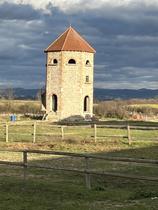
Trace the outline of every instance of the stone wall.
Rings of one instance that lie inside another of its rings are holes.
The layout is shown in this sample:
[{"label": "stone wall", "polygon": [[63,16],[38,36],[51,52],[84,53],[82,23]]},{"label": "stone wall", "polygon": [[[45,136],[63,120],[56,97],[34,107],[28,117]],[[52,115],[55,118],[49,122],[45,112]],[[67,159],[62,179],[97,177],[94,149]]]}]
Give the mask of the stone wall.
[{"label": "stone wall", "polygon": [[[60,120],[71,116],[75,116],[79,115],[84,117],[87,114],[93,115],[93,68],[94,70],[93,62],[93,58],[94,54],[92,53],[81,52],[71,51],[64,51],[60,52],[49,52],[47,56],[47,65],[46,88],[46,109],[49,116],[53,116],[49,118]],[[54,113],[52,110],[52,94],[56,94],[58,98],[58,110]],[[89,96],[90,102],[89,110],[86,112],[84,112],[84,100],[85,96]],[[74,59],[76,62],[76,64],[68,64],[69,59]],[[56,58],[58,62],[55,66],[52,61]],[[86,76],[89,76],[89,81],[86,82]],[[89,64],[85,64],[87,60],[89,60]]]}]

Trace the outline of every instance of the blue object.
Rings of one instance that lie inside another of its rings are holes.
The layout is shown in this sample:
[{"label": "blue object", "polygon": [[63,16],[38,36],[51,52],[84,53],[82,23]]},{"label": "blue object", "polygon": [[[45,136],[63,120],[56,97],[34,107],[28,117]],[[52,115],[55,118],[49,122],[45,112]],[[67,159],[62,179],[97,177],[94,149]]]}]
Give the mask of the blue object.
[{"label": "blue object", "polygon": [[13,121],[13,115],[10,116],[10,121]]},{"label": "blue object", "polygon": [[16,120],[16,115],[14,114],[10,116],[10,121],[15,122]]}]

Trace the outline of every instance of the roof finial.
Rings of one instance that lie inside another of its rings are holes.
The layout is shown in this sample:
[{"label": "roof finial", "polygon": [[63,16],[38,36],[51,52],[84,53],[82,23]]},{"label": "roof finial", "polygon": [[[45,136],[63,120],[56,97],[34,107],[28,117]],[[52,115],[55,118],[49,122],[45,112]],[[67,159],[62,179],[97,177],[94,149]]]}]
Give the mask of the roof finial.
[{"label": "roof finial", "polygon": [[69,28],[71,28],[72,27],[71,20],[69,17]]}]

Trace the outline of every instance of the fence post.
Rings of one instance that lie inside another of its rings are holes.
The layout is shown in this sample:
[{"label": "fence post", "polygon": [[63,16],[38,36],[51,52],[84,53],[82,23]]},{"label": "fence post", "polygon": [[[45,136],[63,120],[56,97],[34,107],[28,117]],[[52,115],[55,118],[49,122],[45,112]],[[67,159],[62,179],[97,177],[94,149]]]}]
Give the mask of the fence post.
[{"label": "fence post", "polygon": [[130,127],[131,126],[127,125],[127,130],[128,142],[130,146],[132,142],[131,143],[131,138]]},{"label": "fence post", "polygon": [[23,151],[23,161],[24,175],[24,182],[26,180],[26,176],[27,174],[26,173],[28,160],[27,162],[27,151]]},{"label": "fence post", "polygon": [[94,124],[94,140],[96,143],[97,135],[97,126],[98,125]]},{"label": "fence post", "polygon": [[61,137],[63,141],[64,139],[64,128],[65,127],[61,126]]},{"label": "fence post", "polygon": [[36,122],[34,122],[33,127],[33,143],[37,142],[36,141]]},{"label": "fence post", "polygon": [[89,163],[88,159],[90,158],[86,157],[85,158],[85,178],[87,190],[88,188],[90,191],[91,187],[91,184],[90,175],[88,171],[89,167]]},{"label": "fence post", "polygon": [[6,143],[8,143],[9,139],[9,126],[6,122]]}]

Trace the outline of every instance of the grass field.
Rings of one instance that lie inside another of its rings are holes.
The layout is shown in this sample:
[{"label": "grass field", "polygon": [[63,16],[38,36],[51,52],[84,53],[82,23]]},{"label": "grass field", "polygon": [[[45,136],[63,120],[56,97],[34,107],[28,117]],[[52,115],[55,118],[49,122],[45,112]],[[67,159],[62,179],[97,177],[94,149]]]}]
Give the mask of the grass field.
[{"label": "grass field", "polygon": [[0,99],[0,105],[5,105],[5,104],[10,102],[11,103],[14,105],[18,106],[23,105],[25,105],[27,103],[35,105],[39,105],[41,103],[39,101],[35,100],[14,100],[16,99],[10,100],[4,99]]},{"label": "grass field", "polygon": [[[132,180],[108,177],[94,176],[91,177],[92,185],[92,190],[87,190],[85,186],[85,177],[82,175],[74,173],[62,172],[34,169],[29,169],[27,175],[27,179],[24,183],[22,169],[12,167],[10,168],[2,166],[0,168],[0,209],[3,210],[55,210],[77,210],[81,209],[86,210],[88,209],[93,210],[107,209],[114,210],[118,209],[122,210],[147,210],[151,209],[156,210],[158,209],[158,183],[146,181]],[[95,155],[125,157],[143,158],[154,159],[158,159],[158,144],[149,142],[136,142],[129,146],[124,140],[112,139],[97,142],[91,141],[78,141],[71,139],[67,139],[63,141],[55,139],[51,141],[47,139],[47,141],[34,144],[25,142],[26,143],[7,143],[1,142],[0,145],[1,149],[34,149],[60,151],[87,153]],[[135,174],[143,176],[157,176],[158,172],[158,167],[145,166],[144,165],[102,161],[90,161],[90,168],[98,171],[115,172],[130,174]],[[84,163],[82,159],[43,155],[29,155],[29,163],[52,166],[66,167],[71,168],[84,168]],[[21,154],[16,153],[0,152],[0,160],[17,161],[21,160]],[[113,133],[114,130],[107,131]],[[83,136],[83,132],[79,134]],[[73,130],[76,132],[77,136],[77,130]]]},{"label": "grass field", "polygon": [[[9,142],[30,142],[30,144],[33,140],[33,135],[34,127],[33,125],[34,121],[28,121],[22,122],[23,121],[16,123],[10,123],[8,124],[9,128],[8,127],[9,137]],[[45,122],[40,122],[36,121],[36,141],[37,143],[52,142],[57,139],[57,140],[61,141],[61,128],[59,127],[54,127],[53,123]],[[89,142],[89,141],[94,142],[94,129],[92,124],[92,127],[81,127],[77,126],[73,127],[74,126],[68,126],[64,127],[64,139],[68,141]],[[97,128],[97,141],[112,141],[110,140],[120,141],[125,143],[129,143],[127,138],[118,137],[116,138],[112,138],[111,135],[122,135],[127,137],[127,129],[105,128]],[[130,131],[133,140],[150,140],[151,138],[156,139],[158,139],[158,129],[156,130],[140,130],[134,129]],[[130,122],[122,121],[104,121],[106,122],[101,122],[101,124],[122,125],[126,126],[127,124],[134,125],[149,126],[157,126],[157,122],[140,122],[128,121]],[[2,123],[0,125],[0,142],[4,142],[5,141],[6,125]]]},{"label": "grass field", "polygon": [[134,104],[129,106],[138,108],[139,106],[139,108],[146,107],[151,108],[158,109],[158,104]]},{"label": "grass field", "polygon": [[91,191],[86,190],[83,184],[83,177],[77,175],[57,174],[53,175],[53,173],[47,178],[42,176],[37,178],[30,178],[24,185],[23,181],[18,178],[13,177],[5,178],[0,177],[1,186],[0,193],[1,193],[0,200],[0,208],[3,210],[35,210],[81,210],[79,209],[88,210],[86,209],[95,210],[117,210],[115,209],[124,210],[157,210],[158,206],[158,202],[157,197],[158,192],[157,188],[154,183],[145,183],[131,182],[127,180],[116,180],[110,178],[102,180],[98,178],[98,184],[100,181],[100,185],[95,186]]},{"label": "grass field", "polygon": [[[0,165],[0,210],[81,210],[158,210],[158,183],[149,181],[143,181],[109,177],[95,176],[91,176],[92,187],[91,191],[85,188],[85,179],[84,175],[73,173],[36,169],[28,169],[27,178],[24,182],[23,175],[23,170],[15,167],[9,167]],[[137,158],[158,159],[158,141],[152,142],[145,140],[149,138],[158,138],[158,130],[131,130],[132,138],[136,137],[138,141],[133,141],[132,145],[128,145],[128,140],[125,138],[100,137],[106,135],[127,135],[127,129],[102,128],[98,128],[97,133],[98,137],[96,142],[94,142],[94,128],[64,128],[64,140],[61,139],[61,129],[53,127],[51,123],[41,123],[37,121],[37,127],[36,129],[37,135],[35,144],[32,143],[33,137],[33,120],[26,119],[26,122],[19,121],[23,126],[16,126],[16,123],[10,123],[9,128],[9,143],[5,143],[5,137],[6,127],[2,122],[9,121],[9,116],[0,116],[0,149],[35,149],[42,150],[61,151],[91,154],[96,155],[122,157]],[[122,173],[131,175],[135,175],[157,177],[158,171],[158,166],[154,166],[138,164],[133,164],[93,160],[90,160],[90,169],[100,171]],[[33,155],[29,155],[29,163],[40,165],[84,169],[85,165],[83,159],[70,158],[63,156]],[[131,125],[157,126],[157,122],[146,122],[114,120],[98,123],[125,125],[128,123]],[[0,160],[15,161],[20,162],[22,158],[21,154],[17,153],[0,152]],[[23,104],[18,104],[19,107]]]}]

